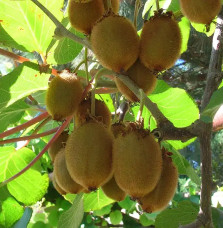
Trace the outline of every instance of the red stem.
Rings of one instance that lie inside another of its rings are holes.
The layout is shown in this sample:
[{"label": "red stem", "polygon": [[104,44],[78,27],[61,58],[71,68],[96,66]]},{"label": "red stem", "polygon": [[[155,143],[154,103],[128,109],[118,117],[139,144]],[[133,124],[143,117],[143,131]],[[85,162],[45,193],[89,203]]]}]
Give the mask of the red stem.
[{"label": "red stem", "polygon": [[48,131],[38,134],[34,134],[29,136],[27,136],[16,138],[9,139],[1,141],[0,140],[0,145],[7,144],[7,143],[11,143],[21,141],[29,140],[42,137],[45,136],[55,133],[58,129],[59,127],[52,129]]},{"label": "red stem", "polygon": [[8,183],[12,181],[21,175],[34,165],[42,156],[49,148],[51,145],[59,136],[70,122],[73,117],[74,116],[69,116],[66,121],[61,125],[55,134],[43,149],[28,165],[19,172],[13,176],[8,179],[4,181],[0,184],[0,188],[4,186]]},{"label": "red stem", "polygon": [[0,55],[2,55],[12,59],[16,61],[17,62],[22,63],[27,61],[31,61],[29,59],[22,56],[20,56],[6,50],[0,48]]},{"label": "red stem", "polygon": [[43,113],[29,121],[25,123],[11,129],[0,134],[0,138],[3,138],[12,134],[16,132],[24,129],[27,128],[32,125],[40,121],[49,116],[48,112],[45,112]]}]

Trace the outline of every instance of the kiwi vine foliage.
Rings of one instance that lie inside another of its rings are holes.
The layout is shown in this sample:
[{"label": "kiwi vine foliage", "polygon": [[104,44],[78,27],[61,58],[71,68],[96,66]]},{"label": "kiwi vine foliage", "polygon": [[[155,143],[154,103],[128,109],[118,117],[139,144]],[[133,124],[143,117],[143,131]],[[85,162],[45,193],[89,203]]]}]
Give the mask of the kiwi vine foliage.
[{"label": "kiwi vine foliage", "polygon": [[[48,176],[52,171],[52,165],[47,153],[32,167],[25,173],[15,180],[0,188],[0,227],[73,227],[78,227],[80,223],[86,227],[110,226],[122,223],[126,227],[138,227],[143,226],[163,228],[174,228],[194,221],[198,215],[200,200],[200,165],[198,143],[194,138],[186,142],[169,140],[164,144],[173,154],[173,160],[177,167],[180,174],[178,188],[169,208],[159,213],[148,214],[141,211],[137,204],[128,197],[123,201],[117,203],[105,196],[101,189],[89,194],[80,195],[68,194],[64,198],[55,191]],[[0,0],[0,47],[30,59],[34,62],[26,62],[19,64],[10,59],[0,55],[0,133],[15,126],[22,124],[39,115],[37,108],[45,107],[45,93],[48,86],[49,73],[40,73],[37,61],[41,62],[41,55],[47,54],[47,63],[55,66],[60,70],[67,68],[75,68],[82,59],[83,46],[67,38],[57,40],[53,38],[55,26],[49,18],[36,6],[29,0],[20,1]],[[188,19],[182,17],[179,25],[183,36],[181,54],[181,59],[176,65],[161,76],[154,91],[149,97],[153,102],[157,104],[162,113],[177,127],[186,127],[199,118],[198,102],[201,98],[204,86],[201,73],[205,75],[207,71],[209,58],[205,59],[204,65],[197,61],[190,61],[188,56],[193,55],[202,49],[206,57],[211,54],[198,45],[193,46],[192,41],[196,41],[196,36],[200,37],[203,41],[208,43],[207,48],[215,29],[215,23],[211,24],[209,31],[207,33],[204,25],[190,24]],[[21,144],[15,143],[0,146],[0,183],[17,173],[29,163],[42,149],[52,136],[44,136],[44,137],[32,140],[26,147],[16,150]],[[220,132],[213,136],[214,160],[214,180],[217,184],[213,192],[213,201],[212,214],[215,227],[223,227],[223,202],[221,169],[222,151],[219,145],[222,141]],[[63,0],[40,0],[42,4],[53,13],[56,18],[68,29],[82,39],[84,35],[71,28],[67,15],[61,9],[65,9]],[[155,0],[149,1],[143,0],[136,29],[141,30],[143,20],[148,19],[156,8]],[[206,113],[206,118],[211,119],[218,108],[222,103],[222,90],[218,90]],[[122,0],[120,8],[120,14],[132,19],[134,14],[134,1]],[[144,119],[144,128],[156,129],[156,122],[149,110],[144,108],[142,115]],[[115,111],[115,94],[102,94],[95,97],[104,100],[111,112]],[[124,119],[130,121],[136,121],[139,105],[134,103]],[[176,12],[180,9],[178,0],[172,0],[170,4],[166,5],[167,9]],[[60,123],[51,120],[39,132],[44,132],[60,125]],[[32,126],[7,138],[32,134]],[[196,84],[188,76],[188,72],[194,75],[201,82]],[[82,77],[86,77],[85,71],[81,68],[78,72]],[[30,95],[38,101],[38,105],[27,97]],[[165,6],[165,1],[160,1],[160,7]],[[182,73],[184,78],[178,77]]]}]

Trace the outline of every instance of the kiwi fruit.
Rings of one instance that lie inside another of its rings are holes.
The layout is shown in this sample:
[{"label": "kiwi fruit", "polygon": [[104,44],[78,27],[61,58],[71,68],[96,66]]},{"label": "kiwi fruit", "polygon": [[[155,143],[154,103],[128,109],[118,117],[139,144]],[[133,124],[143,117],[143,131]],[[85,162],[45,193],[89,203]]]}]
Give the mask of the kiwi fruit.
[{"label": "kiwi fruit", "polygon": [[134,26],[127,18],[120,16],[114,14],[110,12],[102,17],[93,27],[90,39],[91,41],[92,49],[95,55],[99,61],[103,66],[116,72],[122,72],[128,70],[131,65],[135,62],[138,57],[139,51],[139,38],[136,30]]},{"label": "kiwi fruit", "polygon": [[[119,12],[119,0],[111,0],[112,11],[116,14]],[[108,11],[109,10],[107,2],[107,0],[103,0],[104,4],[105,11]]]},{"label": "kiwi fruit", "polygon": [[113,134],[113,135],[116,139],[120,134],[123,134],[127,131],[126,126],[123,122],[118,122],[111,125],[111,130]]},{"label": "kiwi fruit", "polygon": [[107,196],[112,199],[116,201],[121,201],[125,199],[126,195],[126,193],[121,189],[120,189],[115,180],[114,175],[108,182],[101,187],[106,196]]},{"label": "kiwi fruit", "polygon": [[59,186],[55,178],[55,174],[53,172],[52,181],[53,185],[57,192],[61,195],[65,195],[66,193],[66,191]]},{"label": "kiwi fruit", "polygon": [[[157,80],[155,75],[146,67],[142,64],[140,60],[138,59],[128,70],[126,73],[127,76],[140,88],[144,91],[147,96],[149,94],[155,89]],[[140,100],[135,96],[135,95],[120,79],[116,77],[115,80],[116,85],[119,90],[128,100],[132,102],[136,102]]]},{"label": "kiwi fruit", "polygon": [[57,154],[60,150],[60,149],[65,148],[66,140],[67,142],[68,136],[69,136],[67,131],[63,131],[65,132],[62,132],[54,142],[53,142],[48,151],[50,157],[52,162],[54,162],[55,158]]},{"label": "kiwi fruit", "polygon": [[91,113],[91,99],[88,98],[88,99],[82,101],[79,105],[76,112],[75,113],[75,122],[78,127],[90,119],[93,119],[103,123],[104,124],[108,127],[110,127],[111,123],[111,114],[108,108],[104,102],[100,100],[95,99],[95,116],[92,116]]},{"label": "kiwi fruit", "polygon": [[176,20],[175,20],[170,12],[164,13],[159,12],[149,19],[151,20],[145,22],[142,31],[141,35],[140,48],[140,60],[145,66],[151,70],[156,71],[161,71],[169,68],[173,66],[176,60],[179,58],[181,49],[182,38],[180,29]]},{"label": "kiwi fruit", "polygon": [[81,101],[82,94],[83,90],[82,86],[79,80],[76,76],[75,74],[67,72],[63,72],[58,76],[57,76],[51,81],[48,89],[46,95],[46,106],[47,110],[54,120],[60,121],[73,114]]},{"label": "kiwi fruit", "polygon": [[90,34],[93,26],[95,23],[105,12],[103,1],[104,0],[93,0],[85,2],[78,2],[74,0],[70,0],[69,2],[68,9],[68,14],[70,22],[73,28],[85,34]]},{"label": "kiwi fruit", "polygon": [[159,144],[155,140],[154,136],[144,129],[137,128],[133,128],[129,125],[129,129],[126,133],[118,135],[118,137],[114,139],[113,153],[114,175],[116,181],[119,187],[134,199],[138,199],[154,189],[158,182],[161,174],[162,166],[162,156]]},{"label": "kiwi fruit", "polygon": [[54,172],[56,181],[60,188],[61,188],[67,193],[71,193],[76,194],[80,192],[84,189],[81,185],[77,184],[71,177],[67,169],[65,157],[65,148],[61,149],[57,155],[56,155],[54,163]]},{"label": "kiwi fruit", "polygon": [[151,213],[162,210],[166,208],[173,197],[175,193],[177,187],[178,179],[178,173],[177,169],[173,163],[171,157],[169,157],[168,153],[164,153],[163,158],[163,166],[161,176],[159,181],[157,185],[154,190],[143,197],[143,198],[139,199],[142,209],[146,212]]},{"label": "kiwi fruit", "polygon": [[216,16],[217,16],[221,9],[221,0],[195,0],[180,0],[180,5],[182,13],[192,22],[196,23],[205,24],[209,25]]},{"label": "kiwi fruit", "polygon": [[65,150],[65,154],[67,167],[69,172],[71,176],[74,180],[85,188],[91,191],[95,190],[109,180],[113,174],[112,158],[112,154],[113,138],[112,133],[102,123],[91,121],[89,121],[76,128],[70,136],[67,142]]}]

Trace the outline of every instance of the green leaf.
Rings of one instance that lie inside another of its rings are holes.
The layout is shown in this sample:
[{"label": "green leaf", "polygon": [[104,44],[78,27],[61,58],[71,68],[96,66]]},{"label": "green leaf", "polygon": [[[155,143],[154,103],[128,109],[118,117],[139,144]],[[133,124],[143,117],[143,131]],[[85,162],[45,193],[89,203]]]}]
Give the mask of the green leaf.
[{"label": "green leaf", "polygon": [[147,213],[143,213],[140,217],[140,222],[143,226],[147,226],[154,225],[155,222],[149,218],[148,219]]},{"label": "green leaf", "polygon": [[180,150],[184,148],[189,145],[197,139],[195,138],[197,137],[193,138],[185,142],[183,142],[179,140],[167,140],[168,143],[173,146],[176,150]]},{"label": "green leaf", "polygon": [[214,32],[216,27],[216,23],[211,23],[210,25],[210,29],[211,30],[207,31],[206,25],[203,24],[191,23],[192,25],[195,29],[197,31],[201,33],[205,33],[208,37],[212,36]]},{"label": "green leaf", "polygon": [[182,42],[181,53],[185,52],[187,50],[187,46],[189,38],[190,32],[190,21],[185,17],[184,16],[178,24],[180,28],[182,36]]},{"label": "green leaf", "polygon": [[108,205],[99,210],[94,210],[93,215],[96,216],[101,216],[109,214],[111,212],[112,204]]},{"label": "green leaf", "polygon": [[0,111],[0,132],[2,132],[11,124],[17,123],[22,117],[24,114],[26,109],[30,107],[22,100],[19,100],[6,108],[2,108]]},{"label": "green leaf", "polygon": [[96,94],[95,98],[96,96],[96,100],[97,99],[104,101],[106,105],[110,111],[110,112],[114,112],[115,110],[113,103],[113,101],[110,94],[99,94],[101,95]]},{"label": "green leaf", "polygon": [[212,212],[213,222],[215,227],[223,227],[223,211],[220,210],[216,208],[212,208]]},{"label": "green leaf", "polygon": [[78,194],[75,199],[71,208],[66,211],[62,213],[59,219],[58,226],[58,228],[78,228],[80,225],[84,215],[83,198],[83,194]]},{"label": "green leaf", "polygon": [[[42,168],[39,161],[22,175],[7,184],[7,187],[10,193],[19,201],[27,205],[31,205],[35,203],[42,198],[45,194],[47,190],[49,182],[48,174],[41,175]],[[12,147],[0,147],[0,168],[1,166],[0,174],[0,180],[1,182],[9,178],[14,175],[20,171],[32,161],[35,157],[35,153],[31,150],[27,148],[23,148],[17,151]]]},{"label": "green leaf", "polygon": [[28,224],[31,218],[33,211],[31,208],[27,207],[26,206],[24,213],[22,217],[13,227],[14,228],[22,228],[27,227]]},{"label": "green leaf", "polygon": [[171,11],[176,12],[180,10],[180,7],[179,0],[171,0],[171,3],[168,9],[168,11]]},{"label": "green leaf", "polygon": [[122,201],[118,202],[118,204],[121,208],[126,209],[128,213],[132,213],[135,209],[136,205],[136,202],[131,200],[129,196],[128,196]]},{"label": "green leaf", "polygon": [[196,218],[199,210],[199,206],[189,201],[183,201],[179,203],[177,208],[167,209],[163,211],[158,215],[157,216],[155,223],[155,227],[158,228],[164,228],[162,227],[169,228],[177,228],[181,225],[185,225],[190,223],[194,221]]},{"label": "green leaf", "polygon": [[121,212],[119,210],[114,210],[116,211],[112,211],[110,214],[110,220],[113,225],[117,225],[121,222],[123,217]]},{"label": "green leaf", "polygon": [[7,190],[3,187],[1,190],[0,203],[0,225],[2,225],[7,228],[7,227],[11,227],[14,223],[22,217],[24,209],[23,208],[13,197],[11,197]]},{"label": "green leaf", "polygon": [[177,88],[172,88],[167,85],[164,81],[158,79],[158,83],[156,88],[154,92],[149,96],[148,96],[151,100],[152,101],[158,105],[158,107],[163,114],[174,124],[174,126],[179,128],[181,127],[185,127],[190,125],[196,120],[199,118],[199,111],[197,106],[192,98],[187,94],[185,90]]},{"label": "green leaf", "polygon": [[214,116],[220,107],[223,103],[223,87],[221,87],[221,88],[214,92],[211,98],[209,103],[203,111],[201,115],[202,120],[206,121],[207,123],[206,118],[209,118],[207,119],[211,121],[207,121],[210,122],[211,122]]},{"label": "green leaf", "polygon": [[[87,212],[93,211],[95,210],[99,210],[105,206],[110,204],[114,202],[115,201],[111,199],[106,196],[101,189],[98,189],[97,191],[86,194],[85,193],[83,198],[84,202],[84,211]],[[66,199],[70,202],[77,196],[73,194],[68,194],[65,196],[65,200]]]},{"label": "green leaf", "polygon": [[[30,62],[25,62],[13,70],[12,72],[5,76],[0,78],[0,112],[2,107],[8,107],[17,101],[39,90],[46,90],[48,86],[48,75],[44,73],[40,74],[38,65]],[[13,1],[12,4],[14,3]]]},{"label": "green leaf", "polygon": [[[63,38],[56,41],[54,39],[50,42],[55,42],[53,45],[53,46],[49,51],[47,58],[48,63],[55,64],[65,64],[72,61],[80,52],[83,47],[82,45],[68,38]],[[68,18],[64,18],[61,23],[71,32],[78,36],[78,37],[82,38],[84,37],[83,34],[77,31],[70,26],[69,20]]]},{"label": "green leaf", "polygon": [[[18,1],[4,0],[0,0],[0,4],[1,24],[5,31],[4,31],[3,35],[0,29],[0,43],[4,43],[2,44],[19,49],[23,46],[22,51],[36,51],[43,54],[46,50],[51,40],[54,33],[55,27],[54,23],[46,16],[44,12],[37,7],[32,1],[28,0]],[[62,20],[63,14],[60,9],[62,8],[63,0],[52,1],[48,0],[40,0],[41,3],[47,8],[56,16],[58,20]],[[7,36],[4,35],[7,33],[11,38],[8,43]],[[18,46],[11,40],[15,40],[19,45]]]}]

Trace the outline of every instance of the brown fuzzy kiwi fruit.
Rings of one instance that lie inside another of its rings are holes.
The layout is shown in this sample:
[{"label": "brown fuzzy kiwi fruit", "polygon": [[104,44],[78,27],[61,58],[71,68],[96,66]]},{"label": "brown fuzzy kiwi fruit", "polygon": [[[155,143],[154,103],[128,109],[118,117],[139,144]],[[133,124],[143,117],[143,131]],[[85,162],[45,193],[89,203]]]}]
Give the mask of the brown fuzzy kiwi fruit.
[{"label": "brown fuzzy kiwi fruit", "polygon": [[59,186],[55,178],[55,176],[53,172],[52,181],[53,185],[56,190],[59,194],[63,195],[67,194],[67,192]]},{"label": "brown fuzzy kiwi fruit", "polygon": [[73,0],[70,0],[69,3],[68,9],[68,13],[69,19],[71,24],[76,30],[86,34],[90,34],[93,26],[95,23],[105,12],[103,1],[104,0],[93,0],[86,2],[77,2]]},{"label": "brown fuzzy kiwi fruit", "polygon": [[60,121],[73,114],[81,101],[82,94],[83,90],[82,86],[79,80],[76,76],[77,75],[70,73],[66,72],[62,72],[59,76],[56,76],[51,82],[47,91],[46,98],[46,106],[47,110],[54,120]]},{"label": "brown fuzzy kiwi fruit", "polygon": [[66,142],[68,138],[68,136],[69,136],[67,131],[65,131],[61,133],[57,139],[53,142],[48,151],[50,157],[52,162],[54,162],[55,158],[57,154],[60,150],[60,149],[65,148]]},{"label": "brown fuzzy kiwi fruit", "polygon": [[192,22],[203,24],[210,24],[215,17],[217,16],[220,11],[221,7],[221,0],[195,0],[180,0],[180,5],[182,13]]},{"label": "brown fuzzy kiwi fruit", "polygon": [[143,64],[151,70],[156,71],[161,71],[169,68],[173,66],[175,62],[180,56],[181,46],[182,41],[181,32],[177,22],[173,17],[171,13],[169,12],[164,14],[156,13],[150,20],[145,22],[142,31],[141,35],[140,50],[140,59]]},{"label": "brown fuzzy kiwi fruit", "polygon": [[85,99],[87,100],[83,100],[78,107],[76,112],[75,113],[75,122],[78,127],[90,119],[93,119],[103,123],[104,124],[108,127],[110,127],[111,123],[111,114],[108,108],[104,102],[100,100],[95,99],[95,116],[92,116],[91,113],[91,99]]},{"label": "brown fuzzy kiwi fruit", "polygon": [[[119,12],[119,0],[111,0],[112,11],[116,14]],[[108,11],[109,10],[107,2],[107,0],[103,0],[104,4],[105,11]]]},{"label": "brown fuzzy kiwi fruit", "polygon": [[142,129],[133,128],[129,124],[129,131],[124,134],[120,134],[114,141],[113,152],[114,174],[115,179],[119,187],[134,199],[136,199],[143,196],[154,189],[158,182],[161,174],[162,166],[162,156],[159,144],[155,140],[154,136],[146,130]]},{"label": "brown fuzzy kiwi fruit", "polygon": [[112,70],[116,72],[122,72],[128,70],[131,65],[135,62],[138,57],[139,51],[139,38],[136,30],[134,26],[127,18],[116,15],[112,13],[110,13],[102,17],[94,26],[92,30],[91,37],[92,50],[101,64],[105,67]]},{"label": "brown fuzzy kiwi fruit", "polygon": [[146,212],[151,213],[162,210],[166,208],[173,197],[175,193],[177,187],[178,179],[178,173],[177,169],[173,163],[171,157],[169,157],[168,153],[164,153],[163,158],[163,166],[161,176],[159,181],[157,185],[153,191],[143,197],[143,198],[139,199],[142,209]]},{"label": "brown fuzzy kiwi fruit", "polygon": [[117,138],[120,134],[124,134],[127,130],[126,125],[122,122],[118,122],[111,125],[111,130],[112,132],[114,137]]},{"label": "brown fuzzy kiwi fruit", "polygon": [[113,173],[112,159],[112,155],[113,137],[111,132],[101,123],[97,122],[89,121],[78,127],[74,131],[70,136],[67,142],[65,150],[65,154],[67,166],[69,172],[71,176],[75,181],[83,186],[87,189],[91,191],[95,190],[110,179]]},{"label": "brown fuzzy kiwi fruit", "polygon": [[56,155],[54,163],[54,172],[56,181],[60,188],[61,188],[66,191],[64,192],[76,194],[80,192],[84,189],[81,185],[77,184],[71,177],[67,169],[67,167],[65,157],[65,148],[61,149],[59,153]]},{"label": "brown fuzzy kiwi fruit", "polygon": [[[138,59],[128,70],[126,73],[127,76],[140,88],[144,91],[147,96],[149,94],[155,89],[157,80],[155,75],[146,67],[142,64],[140,60]],[[140,100],[135,96],[135,95],[119,78],[115,78],[116,85],[119,90],[128,100],[132,102],[136,102]]]},{"label": "brown fuzzy kiwi fruit", "polygon": [[114,177],[112,177],[108,182],[101,187],[106,196],[107,196],[112,199],[116,201],[121,201],[125,199],[126,195],[126,193],[121,189],[120,188],[117,184]]}]

